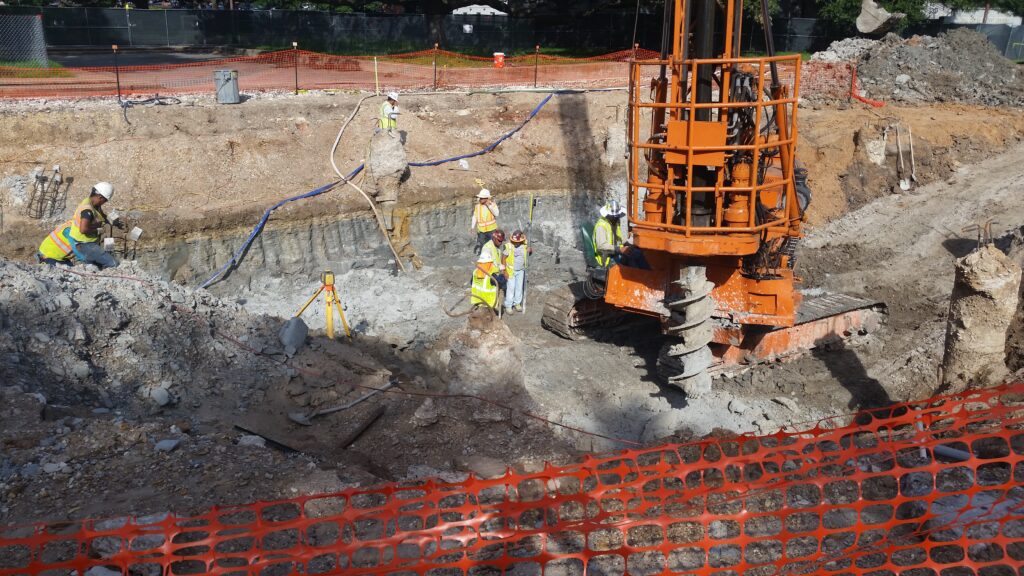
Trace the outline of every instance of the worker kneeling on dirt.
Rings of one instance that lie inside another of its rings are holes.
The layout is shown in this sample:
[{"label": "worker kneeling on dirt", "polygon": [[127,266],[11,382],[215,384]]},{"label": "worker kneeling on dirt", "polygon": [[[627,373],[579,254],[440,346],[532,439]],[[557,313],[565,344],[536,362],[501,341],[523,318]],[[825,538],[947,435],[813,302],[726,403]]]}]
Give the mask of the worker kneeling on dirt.
[{"label": "worker kneeling on dirt", "polygon": [[481,189],[476,196],[479,202],[475,206],[471,222],[470,231],[475,231],[477,234],[476,251],[479,252],[485,243],[491,240],[491,236],[497,228],[497,218],[499,214],[499,209],[492,200],[490,191],[486,189]]},{"label": "worker kneeling on dirt", "polygon": [[608,268],[616,263],[624,266],[645,269],[651,269],[640,249],[624,242],[621,224],[621,219],[625,214],[625,210],[616,200],[612,200],[600,208],[600,217],[595,224],[592,238],[595,257],[599,265],[603,268]]},{"label": "worker kneeling on dirt", "polygon": [[[40,262],[52,265],[57,264],[72,265],[72,258],[86,264],[93,264],[102,269],[118,266],[117,260],[101,248],[99,234],[103,225],[108,222],[108,218],[101,208],[113,196],[113,186],[107,182],[100,182],[93,187],[89,196],[77,206],[71,220],[63,223],[53,230],[42,242],[37,256]],[[115,219],[112,224],[120,228],[125,226],[119,219]]]},{"label": "worker kneeling on dirt", "polygon": [[497,269],[496,263],[490,253],[484,251],[478,258],[472,278],[471,291],[471,306],[486,306],[492,309],[496,308],[499,287],[504,279]]},{"label": "worker kneeling on dirt", "polygon": [[507,310],[522,310],[526,271],[526,262],[528,255],[532,253],[532,248],[528,247],[526,237],[522,231],[517,230],[510,236],[510,242],[504,245],[504,262],[507,284],[504,305]]}]

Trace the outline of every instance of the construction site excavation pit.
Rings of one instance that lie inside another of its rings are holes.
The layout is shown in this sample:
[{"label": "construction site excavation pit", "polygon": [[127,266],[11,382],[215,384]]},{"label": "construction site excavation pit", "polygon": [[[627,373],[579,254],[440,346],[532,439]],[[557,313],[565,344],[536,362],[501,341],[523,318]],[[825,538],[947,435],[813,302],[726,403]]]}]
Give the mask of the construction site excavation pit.
[{"label": "construction site excavation pit", "polygon": [[[0,124],[20,141],[1,143],[3,222],[0,232],[0,363],[4,453],[0,460],[0,523],[130,513],[183,511],[416,478],[500,475],[508,466],[529,470],[599,452],[712,435],[759,433],[813,426],[820,419],[929,394],[940,360],[954,261],[974,240],[961,229],[998,212],[1007,223],[1024,223],[1024,200],[1003,192],[1019,186],[1024,112],[938,103],[878,112],[849,104],[805,102],[800,111],[801,156],[811,171],[810,231],[797,256],[805,290],[838,290],[888,303],[889,320],[876,331],[786,362],[754,366],[716,380],[712,392],[695,400],[657,381],[655,365],[662,339],[656,322],[637,321],[587,340],[567,341],[541,327],[545,297],[586,272],[579,228],[592,226],[602,203],[625,194],[625,92],[555,95],[517,132],[486,154],[437,166],[413,167],[399,177],[391,237],[406,271],[402,271],[361,194],[346,185],[278,208],[234,267],[216,275],[242,246],[267,207],[337,180],[328,155],[340,127],[363,94],[264,95],[230,108],[196,96],[177,106],[129,109],[130,125],[109,101],[47,104],[46,112],[12,107]],[[426,162],[480,151],[525,122],[546,94],[403,95],[400,130],[407,162]],[[30,260],[39,242],[100,179],[115,183],[115,205],[145,233],[119,268],[98,273],[41,267]],[[476,242],[469,223],[479,179],[494,194],[503,230],[527,230],[531,247],[525,313],[466,315]],[[316,291],[330,269],[352,339],[335,317],[336,340],[326,339],[326,306],[322,295],[302,315],[310,334],[293,351],[281,341],[280,330]],[[379,99],[370,98],[346,130],[334,158],[343,174],[368,159]],[[897,195],[896,150],[882,133],[896,121],[913,124],[920,182],[913,192]],[[33,170],[47,175],[56,163],[71,182],[52,213],[31,217]],[[380,184],[373,173],[352,179],[365,190]],[[863,239],[863,222],[876,233]]]}]

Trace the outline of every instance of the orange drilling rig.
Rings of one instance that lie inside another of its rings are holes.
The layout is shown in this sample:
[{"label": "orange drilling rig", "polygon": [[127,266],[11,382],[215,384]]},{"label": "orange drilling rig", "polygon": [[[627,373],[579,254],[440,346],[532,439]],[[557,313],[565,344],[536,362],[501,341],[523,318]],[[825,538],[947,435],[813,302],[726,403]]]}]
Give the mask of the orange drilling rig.
[{"label": "orange drilling rig", "polygon": [[[795,156],[797,137],[796,117],[801,63],[800,55],[776,55],[770,33],[765,35],[767,56],[740,57],[742,0],[666,0],[660,58],[630,61],[628,130],[629,148],[627,215],[633,244],[624,250],[642,250],[647,266],[600,266],[589,257],[588,277],[551,294],[546,305],[542,324],[566,338],[576,338],[629,312],[658,318],[666,338],[658,357],[658,371],[662,379],[695,396],[710,389],[713,374],[743,364],[776,359],[872,328],[884,307],[878,303],[845,295],[800,293],[794,271],[795,253],[810,192]],[[763,29],[771,30],[766,0],[760,0]],[[584,248],[591,247],[585,231]]]}]

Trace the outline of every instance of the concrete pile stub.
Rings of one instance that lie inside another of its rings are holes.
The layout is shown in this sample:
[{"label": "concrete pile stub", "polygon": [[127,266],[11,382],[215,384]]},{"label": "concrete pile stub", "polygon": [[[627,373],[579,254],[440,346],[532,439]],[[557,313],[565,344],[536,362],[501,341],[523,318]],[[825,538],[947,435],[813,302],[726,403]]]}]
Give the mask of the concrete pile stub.
[{"label": "concrete pile stub", "polygon": [[1021,269],[993,245],[986,245],[958,260],[950,303],[942,369],[942,388],[944,392],[957,393],[969,388],[990,386],[1000,383],[1009,373],[1005,362],[1007,335],[1017,309]]},{"label": "concrete pile stub", "polygon": [[395,203],[397,202],[402,182],[408,177],[409,169],[405,148],[400,138],[387,132],[380,132],[372,136],[366,162],[364,188],[369,195],[379,204],[388,231],[393,229],[392,217]]},{"label": "concrete pile stub", "polygon": [[529,397],[524,385],[523,370],[523,359],[519,340],[491,310],[481,308],[471,313],[466,324],[451,334],[448,340],[451,359],[447,361],[448,392],[454,394],[470,394],[503,403],[513,402],[521,406]]}]

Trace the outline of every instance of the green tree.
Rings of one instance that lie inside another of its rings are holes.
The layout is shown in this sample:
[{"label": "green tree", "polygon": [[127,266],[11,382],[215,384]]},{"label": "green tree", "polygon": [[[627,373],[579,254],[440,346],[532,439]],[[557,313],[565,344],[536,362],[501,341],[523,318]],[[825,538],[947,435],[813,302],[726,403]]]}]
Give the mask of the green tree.
[{"label": "green tree", "polygon": [[1024,17],[1024,0],[998,0],[992,4],[1001,11],[1003,11]]}]

